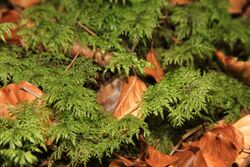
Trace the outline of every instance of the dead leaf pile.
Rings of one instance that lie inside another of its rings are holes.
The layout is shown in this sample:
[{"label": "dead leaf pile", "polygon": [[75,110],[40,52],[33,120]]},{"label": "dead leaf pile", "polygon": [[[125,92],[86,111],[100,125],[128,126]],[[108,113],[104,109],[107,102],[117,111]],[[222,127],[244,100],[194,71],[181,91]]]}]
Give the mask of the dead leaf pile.
[{"label": "dead leaf pile", "polygon": [[[142,149],[138,158],[130,158],[122,156],[116,154],[117,159],[111,162],[109,167],[138,166],[142,167],[142,166],[165,167],[165,166],[184,167],[227,167],[231,166],[235,162],[235,158],[238,164],[242,164],[242,160],[246,165],[249,161],[249,153],[248,156],[248,160],[246,163],[246,155],[242,156],[240,153],[243,147],[250,144],[247,138],[250,137],[249,133],[250,123],[250,116],[249,116],[237,122],[234,126],[222,124],[215,127],[205,134],[197,141],[187,143],[183,143],[181,149],[176,151],[172,156],[162,153],[146,143],[144,138],[140,137],[140,141]],[[246,133],[246,128],[248,130]],[[242,166],[240,167],[245,167],[244,165]]]},{"label": "dead leaf pile", "polygon": [[250,63],[249,61],[243,62],[245,61],[238,61],[237,57],[229,56],[225,56],[225,54],[223,52],[219,51],[215,51],[215,55],[220,62],[221,62],[224,67],[225,70],[229,73],[233,75],[233,76],[242,80],[247,84],[250,85]]},{"label": "dead leaf pile", "polygon": [[19,103],[23,103],[26,101],[30,103],[39,98],[43,95],[43,92],[38,88],[32,84],[26,81],[23,81],[18,84],[10,84],[0,89],[0,116],[4,116],[11,117],[11,115],[8,110],[8,107],[18,105]]}]

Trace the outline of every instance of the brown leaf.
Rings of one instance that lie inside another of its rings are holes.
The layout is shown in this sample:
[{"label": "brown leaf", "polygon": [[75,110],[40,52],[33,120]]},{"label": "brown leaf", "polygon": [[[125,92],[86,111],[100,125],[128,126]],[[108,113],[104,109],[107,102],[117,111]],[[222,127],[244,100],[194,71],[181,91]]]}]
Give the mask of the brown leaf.
[{"label": "brown leaf", "polygon": [[195,167],[195,162],[197,158],[197,157],[200,158],[199,162],[200,161],[204,161],[204,159],[203,157],[198,157],[197,155],[198,152],[200,152],[200,148],[194,145],[195,146],[192,146],[188,144],[184,143],[183,146],[184,146],[182,150],[178,150],[174,155],[175,156],[178,158],[176,161],[174,161],[173,165],[176,167],[188,167],[190,166]]},{"label": "brown leaf", "polygon": [[113,167],[111,166],[118,167],[147,167],[147,164],[139,159],[132,158],[130,159],[120,155],[114,153],[114,154],[118,159],[113,160],[109,165],[109,167]]},{"label": "brown leaf", "polygon": [[170,156],[166,154],[162,153],[153,147],[152,146],[148,146],[146,158],[145,160],[148,165],[155,167],[164,167],[171,164],[178,159],[174,156]]},{"label": "brown leaf", "polygon": [[[17,23],[19,21],[20,17],[20,13],[19,13],[15,10],[10,10],[6,12],[5,12],[3,16],[1,17],[0,22],[1,23],[9,22],[13,23]],[[20,37],[16,34],[17,30],[16,28],[15,28],[11,30],[11,37],[9,37],[6,33],[4,36],[7,42],[14,44],[20,44]]]},{"label": "brown leaf", "polygon": [[[248,148],[245,151],[249,152],[250,148],[250,114],[246,116],[237,121],[233,126],[236,128],[243,134],[244,138],[244,148]],[[240,167],[247,167],[248,164],[250,164],[250,154],[245,152],[241,152],[240,154],[235,161],[238,165]]]},{"label": "brown leaf", "polygon": [[228,138],[229,140],[230,138],[230,141],[234,144],[238,151],[240,151],[242,147],[244,142],[244,138],[242,133],[236,128],[231,125],[227,125],[224,124],[220,125],[219,125],[213,128],[210,132],[211,132],[217,135],[217,136],[221,135]]},{"label": "brown leaf", "polygon": [[11,3],[15,5],[22,6],[20,7],[27,8],[33,6],[41,2],[39,1],[41,0],[10,0]]},{"label": "brown leaf", "polygon": [[171,0],[170,3],[174,5],[183,5],[188,4],[194,1],[192,0]]},{"label": "brown leaf", "polygon": [[135,76],[130,76],[127,81],[123,81],[122,87],[122,91],[117,105],[114,112],[113,111],[113,116],[120,119],[121,118],[126,115],[131,114],[139,118],[141,117],[140,112],[139,113],[140,109],[139,105],[141,98],[142,94],[147,88],[144,82],[139,79]]},{"label": "brown leaf", "polygon": [[15,106],[20,103],[24,103],[25,101],[29,102],[29,103],[42,96],[43,92],[40,89],[26,81],[23,81],[18,84],[10,84],[0,89],[0,115],[3,116],[10,116],[7,107],[10,106]]},{"label": "brown leaf", "polygon": [[194,142],[190,144],[184,144],[184,149],[182,150],[177,151],[174,155],[179,158],[172,164],[176,167],[226,167],[226,166],[219,158],[212,156],[208,154],[204,154],[201,150],[197,144],[197,142]]},{"label": "brown leaf", "polygon": [[5,12],[1,18],[0,21],[0,23],[8,22],[17,23],[19,21],[20,17],[20,13],[15,10],[10,10],[6,12]]},{"label": "brown leaf", "polygon": [[122,160],[116,159],[114,160],[112,160],[109,165],[108,167],[127,167],[123,164]]},{"label": "brown leaf", "polygon": [[164,74],[163,70],[155,57],[154,52],[154,51],[152,48],[151,50],[147,55],[146,60],[151,63],[154,67],[155,68],[144,68],[144,70],[145,74],[146,74],[153,77],[158,83],[162,78],[163,78]]},{"label": "brown leaf", "polygon": [[247,2],[247,0],[229,0],[230,7],[229,9],[229,13],[234,14],[241,14],[244,6]]},{"label": "brown leaf", "polygon": [[[204,135],[202,137],[199,141],[198,145],[202,152],[203,152],[204,156],[205,154],[221,160],[226,166],[231,166],[238,155],[243,145],[242,138],[243,140],[241,133],[239,132],[232,132],[234,131],[238,131],[237,129],[231,126],[223,126],[223,127],[213,130],[215,131],[212,130]],[[233,137],[232,134],[236,134]]]},{"label": "brown leaf", "polygon": [[194,167],[198,167],[197,164],[198,161],[199,166],[205,167],[209,166],[206,163],[204,158],[199,148],[200,147],[194,146],[187,146],[189,145],[183,147],[185,148],[182,150],[177,151],[174,155],[178,158],[173,164],[176,167],[192,167],[190,166]]},{"label": "brown leaf", "polygon": [[200,140],[192,142],[182,144],[183,146],[182,150],[177,151],[174,155],[178,157],[178,160],[173,163],[176,167],[192,166],[195,167],[222,167],[231,166],[238,155],[243,145],[243,137],[241,133],[237,129],[230,125],[222,125],[217,126],[202,136]]},{"label": "brown leaf", "polygon": [[243,62],[245,61],[238,61],[237,57],[230,56],[226,56],[220,51],[216,51],[215,54],[216,56],[223,65],[226,71],[230,73],[234,76],[238,78],[243,80],[246,84],[250,85],[250,63],[249,61]]},{"label": "brown leaf", "polygon": [[[207,166],[208,167],[227,167],[220,159],[210,155],[204,154],[203,157]],[[196,162],[197,166],[198,167],[203,167],[199,161]]]},{"label": "brown leaf", "polygon": [[112,112],[114,111],[119,99],[120,95],[121,95],[122,85],[123,78],[116,78],[116,79],[101,86],[101,87],[97,94],[97,99],[98,103],[102,105],[104,107],[105,111]]}]

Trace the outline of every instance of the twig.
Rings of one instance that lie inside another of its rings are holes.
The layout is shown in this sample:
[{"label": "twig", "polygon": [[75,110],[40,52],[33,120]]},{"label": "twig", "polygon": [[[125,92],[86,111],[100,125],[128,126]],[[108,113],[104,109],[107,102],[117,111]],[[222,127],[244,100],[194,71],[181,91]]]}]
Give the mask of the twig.
[{"label": "twig", "polygon": [[93,36],[97,36],[97,34],[95,33],[87,27],[79,22],[77,22],[79,26],[91,35]]},{"label": "twig", "polygon": [[69,70],[69,69],[74,63],[79,55],[80,54],[76,54],[74,57],[74,58],[64,71],[65,72]]},{"label": "twig", "polygon": [[173,155],[176,151],[181,146],[182,142],[195,133],[200,130],[203,126],[201,125],[198,126],[190,130],[181,137],[181,139],[176,146],[174,146],[172,151],[171,151],[170,155]]}]

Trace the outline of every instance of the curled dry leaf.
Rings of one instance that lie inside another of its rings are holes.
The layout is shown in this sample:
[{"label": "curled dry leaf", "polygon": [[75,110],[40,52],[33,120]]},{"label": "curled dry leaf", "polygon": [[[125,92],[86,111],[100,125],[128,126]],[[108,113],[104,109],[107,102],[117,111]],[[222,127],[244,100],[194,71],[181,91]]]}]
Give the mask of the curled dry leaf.
[{"label": "curled dry leaf", "polygon": [[152,48],[151,50],[147,55],[146,60],[149,62],[153,65],[153,68],[144,68],[144,70],[145,74],[146,74],[153,77],[158,83],[162,78],[163,78],[164,74],[163,70],[155,57],[154,52],[154,51]]},{"label": "curled dry leaf", "polygon": [[126,115],[131,114],[139,118],[141,117],[139,104],[141,99],[141,97],[144,91],[147,89],[146,84],[135,76],[130,76],[128,79],[123,81],[121,94],[118,101],[117,105],[114,112],[113,111],[113,116],[120,119],[121,118]]},{"label": "curled dry leaf", "polygon": [[237,121],[233,126],[236,128],[243,134],[244,138],[244,148],[246,148],[245,152],[242,152],[240,154],[235,161],[238,165],[240,167],[248,167],[246,166],[250,164],[250,154],[246,152],[250,152],[250,114],[246,116]]},{"label": "curled dry leaf", "polygon": [[0,89],[0,115],[3,116],[10,116],[10,114],[8,111],[7,107],[10,106],[15,106],[20,103],[22,103],[26,101],[30,103],[31,102],[32,102],[36,99],[41,97],[43,94],[43,93],[40,89],[26,81],[23,81],[18,84],[10,84]]},{"label": "curled dry leaf", "polygon": [[249,61],[243,62],[245,61],[238,61],[237,57],[230,56],[226,56],[220,51],[216,51],[215,54],[218,59],[223,65],[226,71],[230,73],[234,76],[238,78],[243,80],[246,84],[250,85],[250,63]]},{"label": "curled dry leaf", "polygon": [[244,6],[247,2],[247,0],[229,0],[230,7],[229,8],[229,13],[234,14],[241,14]]},{"label": "curled dry leaf", "polygon": [[105,84],[101,86],[101,87],[97,94],[97,99],[98,103],[102,105],[104,107],[105,111],[112,112],[114,111],[119,99],[120,95],[121,95],[122,85],[123,78],[117,78],[113,80],[112,81]]},{"label": "curled dry leaf", "polygon": [[41,0],[10,0],[10,1],[13,5],[17,5],[21,7],[26,8],[33,6],[41,2],[39,1]]}]

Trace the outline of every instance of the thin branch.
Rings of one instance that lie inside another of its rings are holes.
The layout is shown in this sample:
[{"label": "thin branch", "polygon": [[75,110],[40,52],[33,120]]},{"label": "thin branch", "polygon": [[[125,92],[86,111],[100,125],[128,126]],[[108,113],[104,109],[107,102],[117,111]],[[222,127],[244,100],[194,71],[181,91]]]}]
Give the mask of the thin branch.
[{"label": "thin branch", "polygon": [[93,36],[97,36],[97,34],[95,33],[87,27],[79,22],[77,22],[78,25],[87,32],[91,35]]},{"label": "thin branch", "polygon": [[79,55],[80,54],[76,54],[74,57],[74,58],[71,62],[67,67],[64,72],[68,71],[70,69],[68,68],[72,68],[71,67],[74,63]]},{"label": "thin branch", "polygon": [[175,145],[173,149],[170,154],[171,155],[172,155],[177,151],[175,150],[179,150],[178,149],[181,145],[183,141],[184,141],[192,135],[198,131],[203,128],[203,125],[200,125],[190,130],[181,137],[181,139],[176,146]]}]

